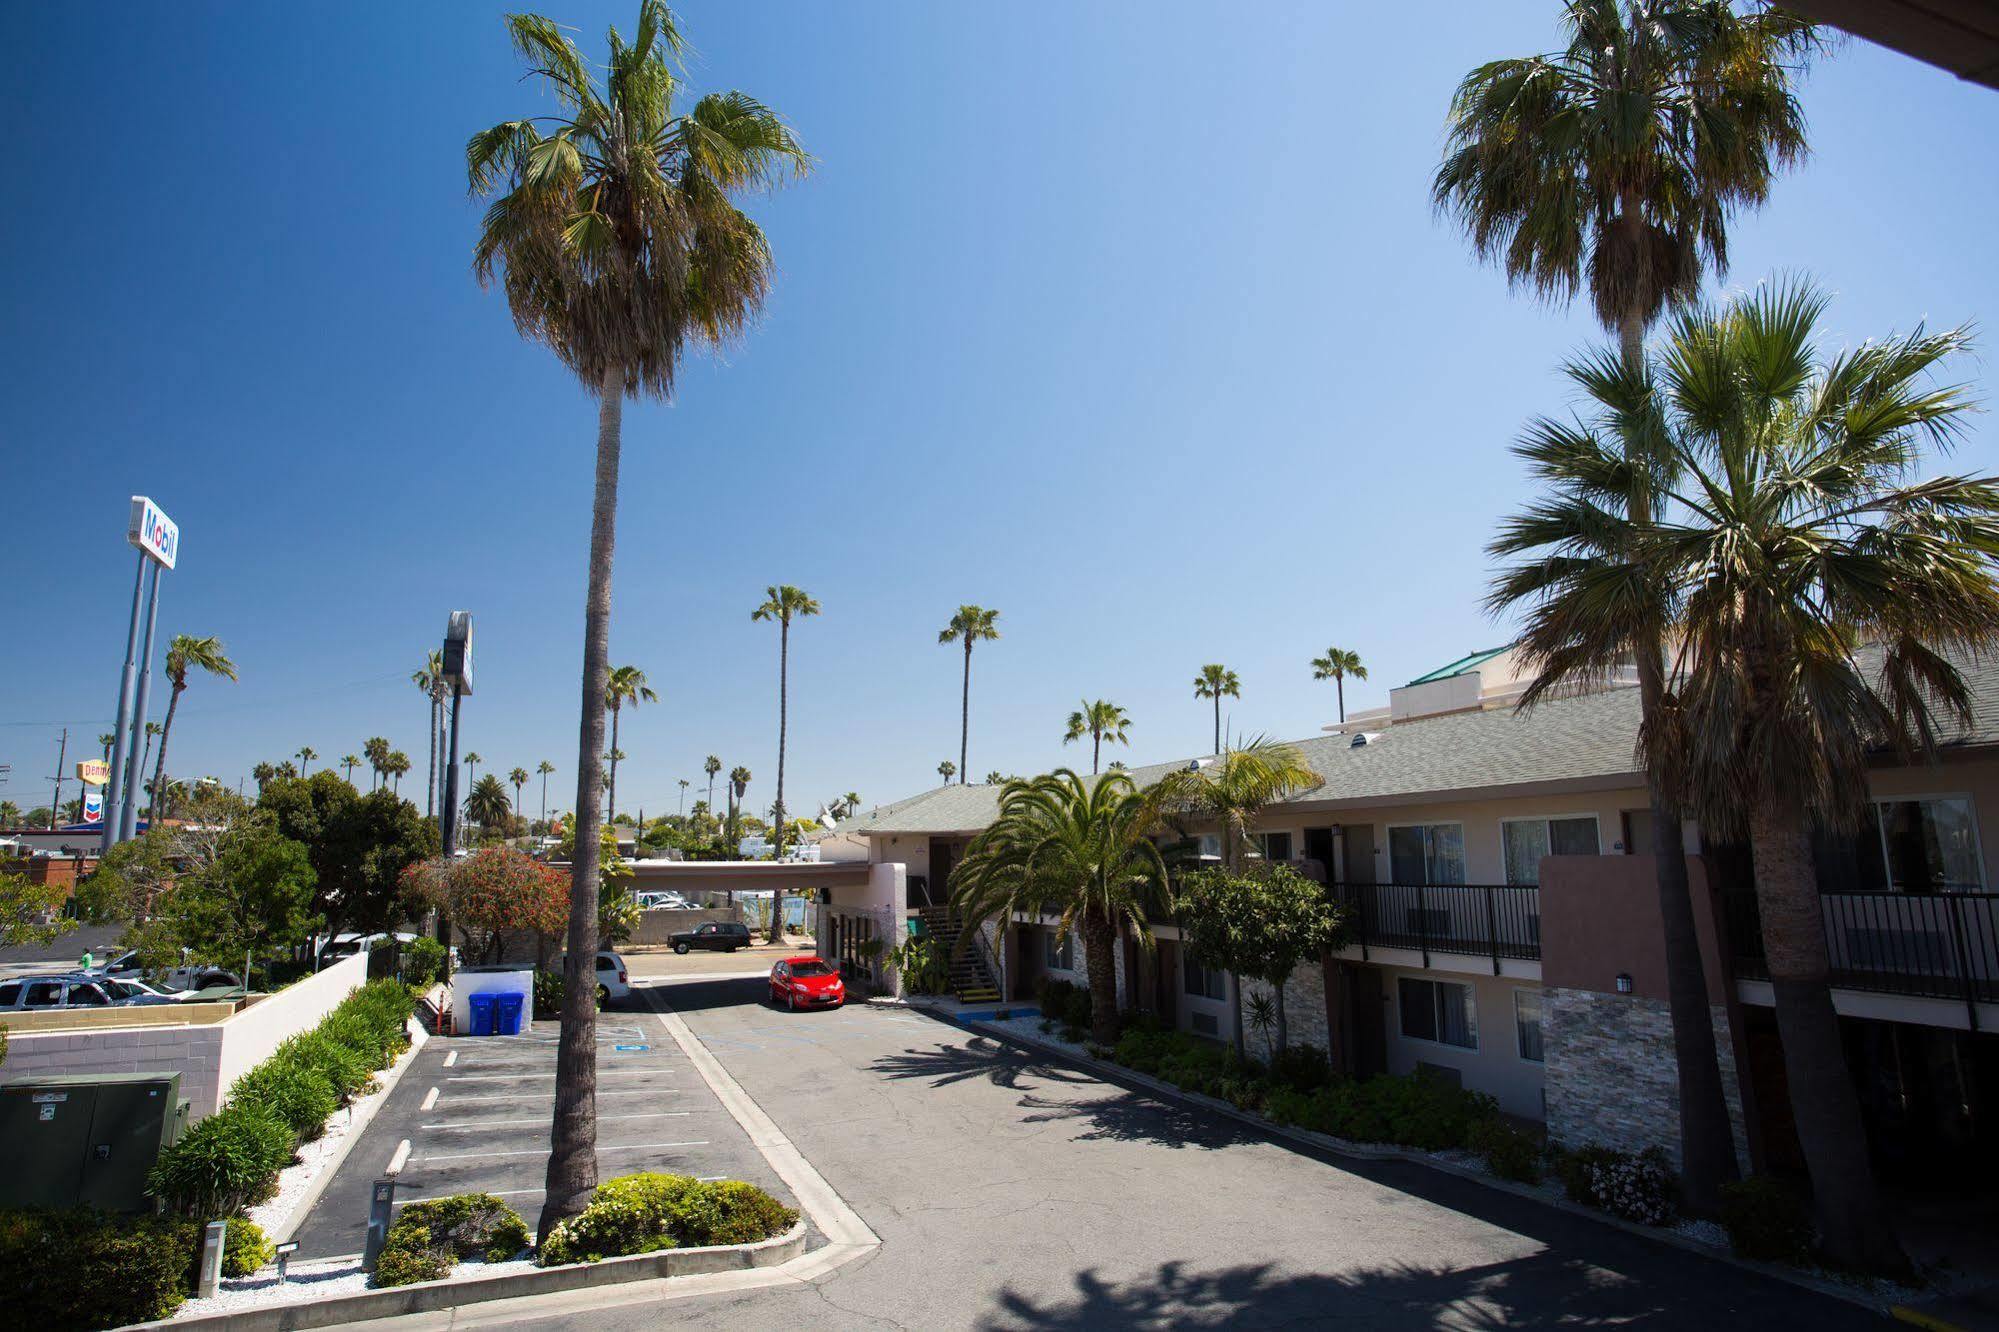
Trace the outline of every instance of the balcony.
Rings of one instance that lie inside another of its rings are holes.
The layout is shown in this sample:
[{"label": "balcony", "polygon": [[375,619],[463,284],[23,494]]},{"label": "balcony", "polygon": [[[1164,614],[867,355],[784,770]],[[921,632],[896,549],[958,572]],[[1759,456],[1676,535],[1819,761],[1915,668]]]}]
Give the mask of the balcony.
[{"label": "balcony", "polygon": [[[1830,985],[1839,988],[1915,997],[1963,1001],[1968,1005],[1999,1002],[1999,892],[1945,891],[1914,893],[1821,893],[1822,915],[1830,964]],[[1769,980],[1754,892],[1739,890],[1721,893],[1738,978]]]},{"label": "balcony", "polygon": [[1537,960],[1541,957],[1539,890],[1533,886],[1495,885],[1338,884],[1329,889],[1336,900],[1348,905],[1363,960],[1376,946],[1420,952],[1427,967],[1432,954],[1489,957],[1495,974],[1500,972],[1502,959]]}]

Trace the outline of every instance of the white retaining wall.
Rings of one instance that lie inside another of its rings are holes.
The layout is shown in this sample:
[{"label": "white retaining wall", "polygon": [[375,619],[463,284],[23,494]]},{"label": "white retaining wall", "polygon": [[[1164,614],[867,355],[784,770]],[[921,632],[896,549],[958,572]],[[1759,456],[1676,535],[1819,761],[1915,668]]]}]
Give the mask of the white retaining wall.
[{"label": "white retaining wall", "polygon": [[[254,1003],[222,1023],[224,1037],[221,1048],[219,1086],[222,1094],[216,1108],[226,1101],[227,1090],[239,1076],[269,1056],[283,1040],[313,1027],[367,980],[368,955],[364,950],[345,958],[300,981]],[[199,1119],[205,1112],[198,1102],[192,1107],[192,1116]]]}]

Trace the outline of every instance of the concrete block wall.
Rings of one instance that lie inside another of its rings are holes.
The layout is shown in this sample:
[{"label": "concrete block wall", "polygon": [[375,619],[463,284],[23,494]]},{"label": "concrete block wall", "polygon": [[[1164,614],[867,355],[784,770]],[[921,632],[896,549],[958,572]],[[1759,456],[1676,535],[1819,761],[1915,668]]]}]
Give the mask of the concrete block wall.
[{"label": "concrete block wall", "polygon": [[225,1023],[196,1026],[136,1027],[41,1033],[10,1033],[8,1057],[0,1070],[8,1082],[26,1082],[48,1077],[117,1073],[180,1073],[181,1095],[190,1101],[190,1120],[210,1115],[218,1107],[224,1087],[220,1077]]}]

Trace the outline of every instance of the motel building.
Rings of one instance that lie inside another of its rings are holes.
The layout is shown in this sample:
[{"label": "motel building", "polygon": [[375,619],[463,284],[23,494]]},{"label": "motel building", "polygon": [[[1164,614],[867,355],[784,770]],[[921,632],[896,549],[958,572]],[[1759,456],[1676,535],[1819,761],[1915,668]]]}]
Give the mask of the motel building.
[{"label": "motel building", "polygon": [[[1389,704],[1296,744],[1323,783],[1269,810],[1257,836],[1261,854],[1318,880],[1353,912],[1354,942],[1295,973],[1285,994],[1293,1042],[1321,1046],[1350,1075],[1425,1071],[1494,1096],[1505,1113],[1542,1124],[1553,1142],[1678,1150],[1677,1093],[1647,794],[1634,755],[1640,708],[1634,677],[1515,712],[1525,681],[1511,649],[1476,653],[1392,691]],[[1999,820],[1999,666],[1966,666],[1978,705],[1974,726],[1945,745],[1937,762],[1904,765],[1884,757],[1871,776],[1873,807],[1860,835],[1818,844],[1818,869],[1837,1009],[1881,1176],[1906,1194],[1962,1198],[1999,1182],[1999,866],[1980,829]],[[1744,1170],[1800,1170],[1745,846],[1704,843],[1693,825],[1683,830],[1724,1083]],[[867,857],[817,896],[819,949],[852,973],[872,969],[869,938],[897,944],[917,921],[949,941],[959,932],[947,902],[951,867],[997,812],[998,787],[948,785],[880,808],[841,827]],[[1152,949],[1126,938],[1115,957],[1120,1004],[1217,1042],[1231,1040],[1238,1005],[1228,979],[1189,958],[1173,923],[1157,923]],[[1018,918],[959,949],[951,986],[974,1009],[1030,1005],[1040,976],[1086,982],[1084,948],[1047,919]],[[1196,759],[1132,770],[1141,786]]]}]

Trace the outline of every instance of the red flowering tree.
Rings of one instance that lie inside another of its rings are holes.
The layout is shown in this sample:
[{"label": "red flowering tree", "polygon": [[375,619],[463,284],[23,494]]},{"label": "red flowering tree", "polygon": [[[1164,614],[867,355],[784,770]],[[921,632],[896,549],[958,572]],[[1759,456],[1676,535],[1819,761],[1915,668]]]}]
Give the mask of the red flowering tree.
[{"label": "red flowering tree", "polygon": [[533,933],[539,942],[564,930],[567,922],[570,882],[567,874],[510,847],[494,846],[479,851],[449,868],[445,875],[448,912],[454,926],[460,931],[468,955],[487,961],[498,960],[508,933]]}]

